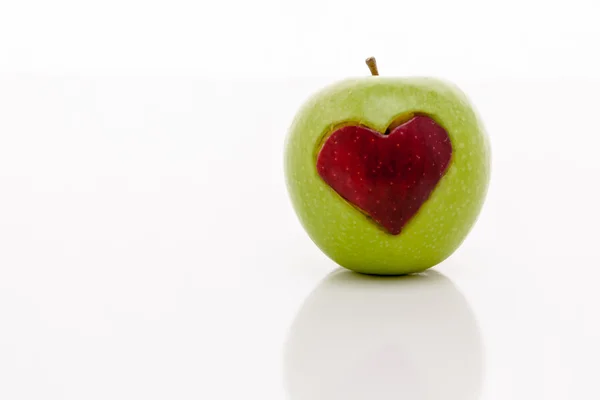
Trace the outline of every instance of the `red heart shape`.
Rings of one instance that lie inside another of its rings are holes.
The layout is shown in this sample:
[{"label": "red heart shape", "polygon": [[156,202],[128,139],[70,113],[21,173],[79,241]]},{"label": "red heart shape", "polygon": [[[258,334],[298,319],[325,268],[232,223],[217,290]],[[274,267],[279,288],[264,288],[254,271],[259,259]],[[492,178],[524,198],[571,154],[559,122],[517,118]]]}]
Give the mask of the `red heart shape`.
[{"label": "red heart shape", "polygon": [[345,126],[336,130],[327,138],[318,155],[317,162],[317,170],[322,179],[341,196],[369,216],[391,234],[396,235],[400,233],[403,227],[416,213],[422,205],[427,200],[447,169],[452,155],[452,145],[446,130],[428,116],[418,115],[392,129],[390,133],[385,135],[366,127],[358,125]]}]

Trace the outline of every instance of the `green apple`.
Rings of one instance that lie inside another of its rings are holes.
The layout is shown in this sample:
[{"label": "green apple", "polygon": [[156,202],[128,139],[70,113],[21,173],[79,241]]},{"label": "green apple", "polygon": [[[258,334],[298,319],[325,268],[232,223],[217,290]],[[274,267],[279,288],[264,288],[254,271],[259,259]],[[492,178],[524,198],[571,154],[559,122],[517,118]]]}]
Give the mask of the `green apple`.
[{"label": "green apple", "polygon": [[[478,217],[486,196],[490,175],[490,145],[481,120],[465,95],[454,85],[434,78],[402,78],[369,76],[362,78],[348,79],[328,86],[314,95],[301,107],[290,128],[285,145],[285,170],[286,182],[292,204],[301,223],[314,243],[335,262],[348,269],[368,274],[395,275],[420,272],[436,265],[451,255],[464,240]],[[349,175],[338,177],[335,171],[353,171],[355,178],[362,176],[371,164],[357,165],[363,154],[369,163],[389,165],[390,173],[377,175],[375,171],[368,177],[370,186],[364,186]],[[448,136],[448,161],[435,161],[436,148],[442,141],[427,143],[429,128]],[[407,195],[396,185],[393,192],[381,185],[409,182],[416,184]],[[421,176],[437,176],[436,180],[418,181],[410,177],[411,166],[423,172]],[[431,123],[424,128],[414,125],[410,127],[410,117],[426,116]],[[330,141],[329,151],[330,162],[319,159]],[[375,133],[381,137],[380,146],[368,147],[366,143],[375,142]],[[393,134],[398,153],[388,152]],[[345,159],[334,164],[333,157],[343,151]],[[400,139],[414,134],[414,142]],[[354,148],[351,143],[349,134],[356,135]],[[426,169],[437,162],[437,171]],[[338,145],[338,139],[350,143]],[[412,204],[408,196],[416,200]]]}]

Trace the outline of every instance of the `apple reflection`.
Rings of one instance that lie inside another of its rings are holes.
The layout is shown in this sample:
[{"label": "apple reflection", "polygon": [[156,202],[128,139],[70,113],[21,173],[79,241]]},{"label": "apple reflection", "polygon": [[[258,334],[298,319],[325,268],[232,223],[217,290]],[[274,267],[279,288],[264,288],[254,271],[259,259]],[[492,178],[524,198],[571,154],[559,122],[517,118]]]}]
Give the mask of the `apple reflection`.
[{"label": "apple reflection", "polygon": [[482,381],[482,346],[476,320],[466,300],[452,282],[442,274],[432,271],[414,276],[387,278],[366,276],[340,269],[325,278],[304,303],[292,326],[285,349],[285,378],[290,400],[401,400],[474,400],[478,398]]}]

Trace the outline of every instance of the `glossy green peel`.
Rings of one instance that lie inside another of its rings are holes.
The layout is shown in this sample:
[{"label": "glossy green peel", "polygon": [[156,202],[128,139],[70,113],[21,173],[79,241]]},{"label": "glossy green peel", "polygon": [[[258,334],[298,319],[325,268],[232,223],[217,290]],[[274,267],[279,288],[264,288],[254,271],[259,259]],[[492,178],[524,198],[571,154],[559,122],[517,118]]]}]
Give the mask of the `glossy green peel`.
[{"label": "glossy green peel", "polygon": [[[482,123],[464,94],[454,86],[439,80],[427,78],[390,78],[374,76],[342,81],[322,90],[307,101],[297,114],[288,133],[285,150],[285,172],[287,186],[294,209],[310,237],[320,249],[339,265],[355,271],[369,274],[394,275],[421,272],[441,262],[453,253],[464,240],[476,220],[484,202],[490,175],[490,148]],[[316,170],[316,156],[322,140],[336,126],[349,122],[366,126],[383,133],[397,117],[411,113],[428,114],[447,131],[453,147],[452,159],[446,173],[428,199],[399,235],[391,235],[341,197],[321,179]]]}]

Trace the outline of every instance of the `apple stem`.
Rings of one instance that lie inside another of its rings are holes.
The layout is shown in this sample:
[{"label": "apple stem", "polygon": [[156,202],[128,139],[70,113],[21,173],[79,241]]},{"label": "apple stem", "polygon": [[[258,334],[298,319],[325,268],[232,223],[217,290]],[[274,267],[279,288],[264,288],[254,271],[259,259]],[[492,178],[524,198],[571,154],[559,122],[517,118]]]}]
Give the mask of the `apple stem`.
[{"label": "apple stem", "polygon": [[379,74],[376,62],[376,60],[374,57],[370,57],[365,60],[365,61],[373,77],[374,76],[378,76]]}]

